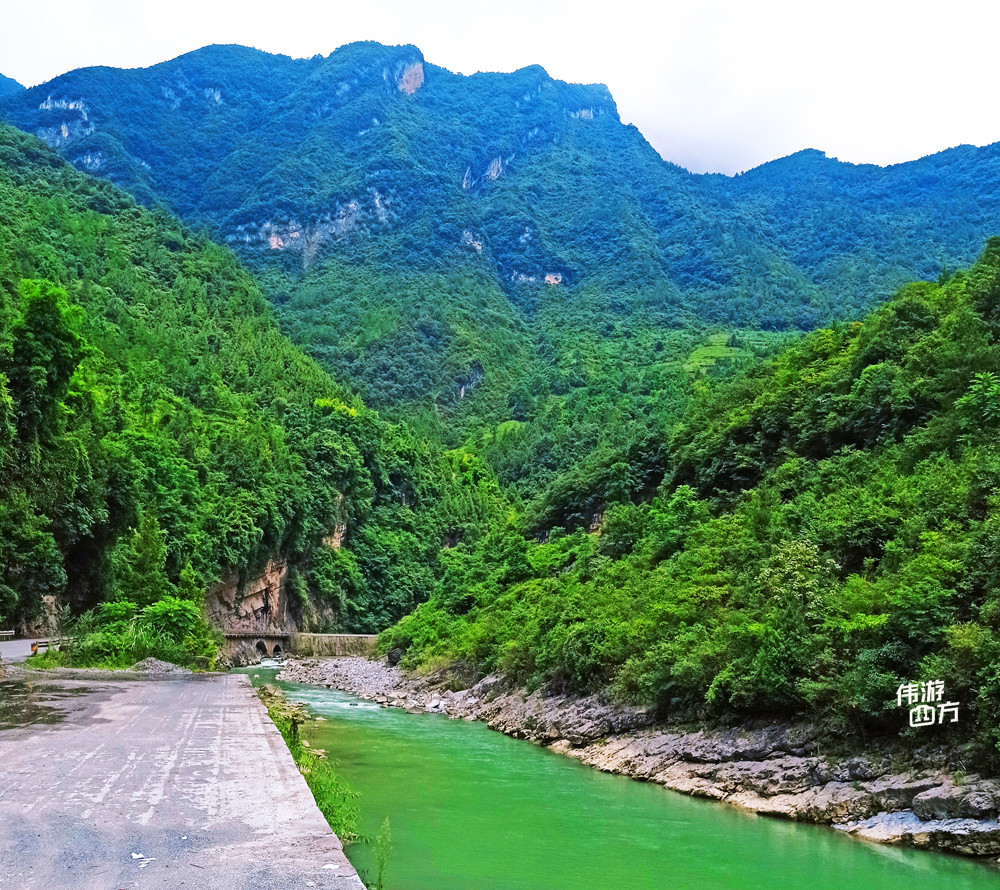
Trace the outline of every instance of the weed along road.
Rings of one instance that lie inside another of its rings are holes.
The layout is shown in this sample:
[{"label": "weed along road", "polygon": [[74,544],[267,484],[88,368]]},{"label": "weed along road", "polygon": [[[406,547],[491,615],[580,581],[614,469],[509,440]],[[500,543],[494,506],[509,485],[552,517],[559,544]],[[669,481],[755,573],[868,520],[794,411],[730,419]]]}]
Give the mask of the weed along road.
[{"label": "weed along road", "polygon": [[363,890],[363,886],[319,810],[286,747],[244,675],[181,676],[141,680],[74,680],[35,675],[32,679],[0,682],[0,887],[54,890],[128,888],[327,888],[331,890]]}]

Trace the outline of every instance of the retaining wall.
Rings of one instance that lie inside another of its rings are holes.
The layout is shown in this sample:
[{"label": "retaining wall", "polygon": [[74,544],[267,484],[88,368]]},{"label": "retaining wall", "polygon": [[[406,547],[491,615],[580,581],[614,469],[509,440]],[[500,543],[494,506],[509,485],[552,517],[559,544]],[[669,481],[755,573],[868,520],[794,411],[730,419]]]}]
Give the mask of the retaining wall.
[{"label": "retaining wall", "polygon": [[369,656],[375,654],[377,635],[339,634],[322,634],[298,633],[291,637],[289,651],[293,655],[310,657],[353,656]]}]

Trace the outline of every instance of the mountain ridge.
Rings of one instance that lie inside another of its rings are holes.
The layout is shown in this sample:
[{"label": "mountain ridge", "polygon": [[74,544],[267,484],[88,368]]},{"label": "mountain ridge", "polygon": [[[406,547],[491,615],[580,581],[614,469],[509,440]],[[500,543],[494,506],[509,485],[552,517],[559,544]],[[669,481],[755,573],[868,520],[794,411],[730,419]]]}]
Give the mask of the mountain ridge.
[{"label": "mountain ridge", "polygon": [[0,73],[0,97],[17,94],[25,90],[25,87],[15,80]]},{"label": "mountain ridge", "polygon": [[[270,262],[269,250],[298,250],[304,269],[323,251],[342,252],[351,234],[399,234],[408,259],[448,261],[462,248],[477,250],[508,297],[522,308],[536,306],[545,281],[571,288],[582,283],[643,292],[640,303],[659,302],[712,321],[801,328],[868,309],[871,273],[859,284],[781,241],[783,226],[761,221],[752,204],[780,173],[828,177],[837,183],[908,176],[963,159],[996,167],[995,151],[971,155],[961,147],[888,168],[843,163],[810,148],[735,176],[693,174],[661,158],[633,125],[623,125],[608,87],[556,81],[538,64],[512,72],[459,75],[427,62],[417,46],[357,42],[309,59],[295,59],[237,45],[212,45],[144,69],[80,68],[0,103],[0,115],[39,135],[88,172],[108,176],[148,204],[163,200],[189,222],[205,224],[255,266]],[[989,205],[989,228],[978,221],[975,242],[951,246],[941,230],[915,229],[940,265],[969,264],[1000,219],[1000,208]],[[842,310],[825,302],[820,292],[831,283],[850,292]],[[777,296],[772,312],[759,310],[759,280]],[[847,256],[865,272],[879,261],[851,247]],[[928,270],[912,260],[893,288]],[[560,172],[577,178],[577,189],[559,188]],[[405,91],[400,87],[404,69],[420,80]],[[184,158],[174,151],[178,130],[184,133]],[[418,226],[414,214],[447,224]],[[580,210],[565,207],[571,191]],[[609,208],[616,218],[598,222]],[[814,224],[801,237],[817,237]]]}]

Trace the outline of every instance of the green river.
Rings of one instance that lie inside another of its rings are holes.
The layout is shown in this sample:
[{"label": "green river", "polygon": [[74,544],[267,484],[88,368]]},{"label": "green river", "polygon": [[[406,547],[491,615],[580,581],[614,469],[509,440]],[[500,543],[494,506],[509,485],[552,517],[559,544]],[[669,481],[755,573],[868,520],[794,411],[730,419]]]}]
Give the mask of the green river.
[{"label": "green river", "polygon": [[[306,738],[341,763],[339,771],[361,795],[362,832],[374,837],[386,815],[391,819],[393,846],[385,881],[386,890],[711,890],[797,890],[882,890],[959,890],[990,887],[1000,890],[1000,871],[962,858],[861,843],[827,828],[762,818],[717,803],[693,799],[647,784],[599,772],[566,757],[489,730],[486,725],[384,708],[329,689],[280,683],[290,699],[306,703],[314,714],[327,719],[307,727]],[[358,870],[374,875],[371,848],[356,843],[346,849]],[[257,669],[258,682],[270,681],[274,672]]]}]

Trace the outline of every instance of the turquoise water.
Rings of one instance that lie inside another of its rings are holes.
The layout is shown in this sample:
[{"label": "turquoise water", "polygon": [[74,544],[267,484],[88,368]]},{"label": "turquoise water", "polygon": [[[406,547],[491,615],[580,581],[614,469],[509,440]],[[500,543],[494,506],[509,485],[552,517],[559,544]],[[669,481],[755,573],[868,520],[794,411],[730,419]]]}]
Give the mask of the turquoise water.
[{"label": "turquoise water", "polygon": [[[687,890],[767,888],[945,890],[1000,887],[1000,872],[982,864],[955,857],[861,843],[830,829],[759,817],[719,804],[689,798],[652,785],[598,772],[571,759],[491,731],[482,724],[386,709],[328,689],[279,683],[291,699],[305,702],[313,713],[327,719],[307,728],[306,737],[341,763],[339,771],[361,795],[362,832],[374,836],[386,815],[391,819],[393,847],[385,884],[388,890]],[[370,848],[357,843],[346,850],[358,870],[374,874]]]}]

